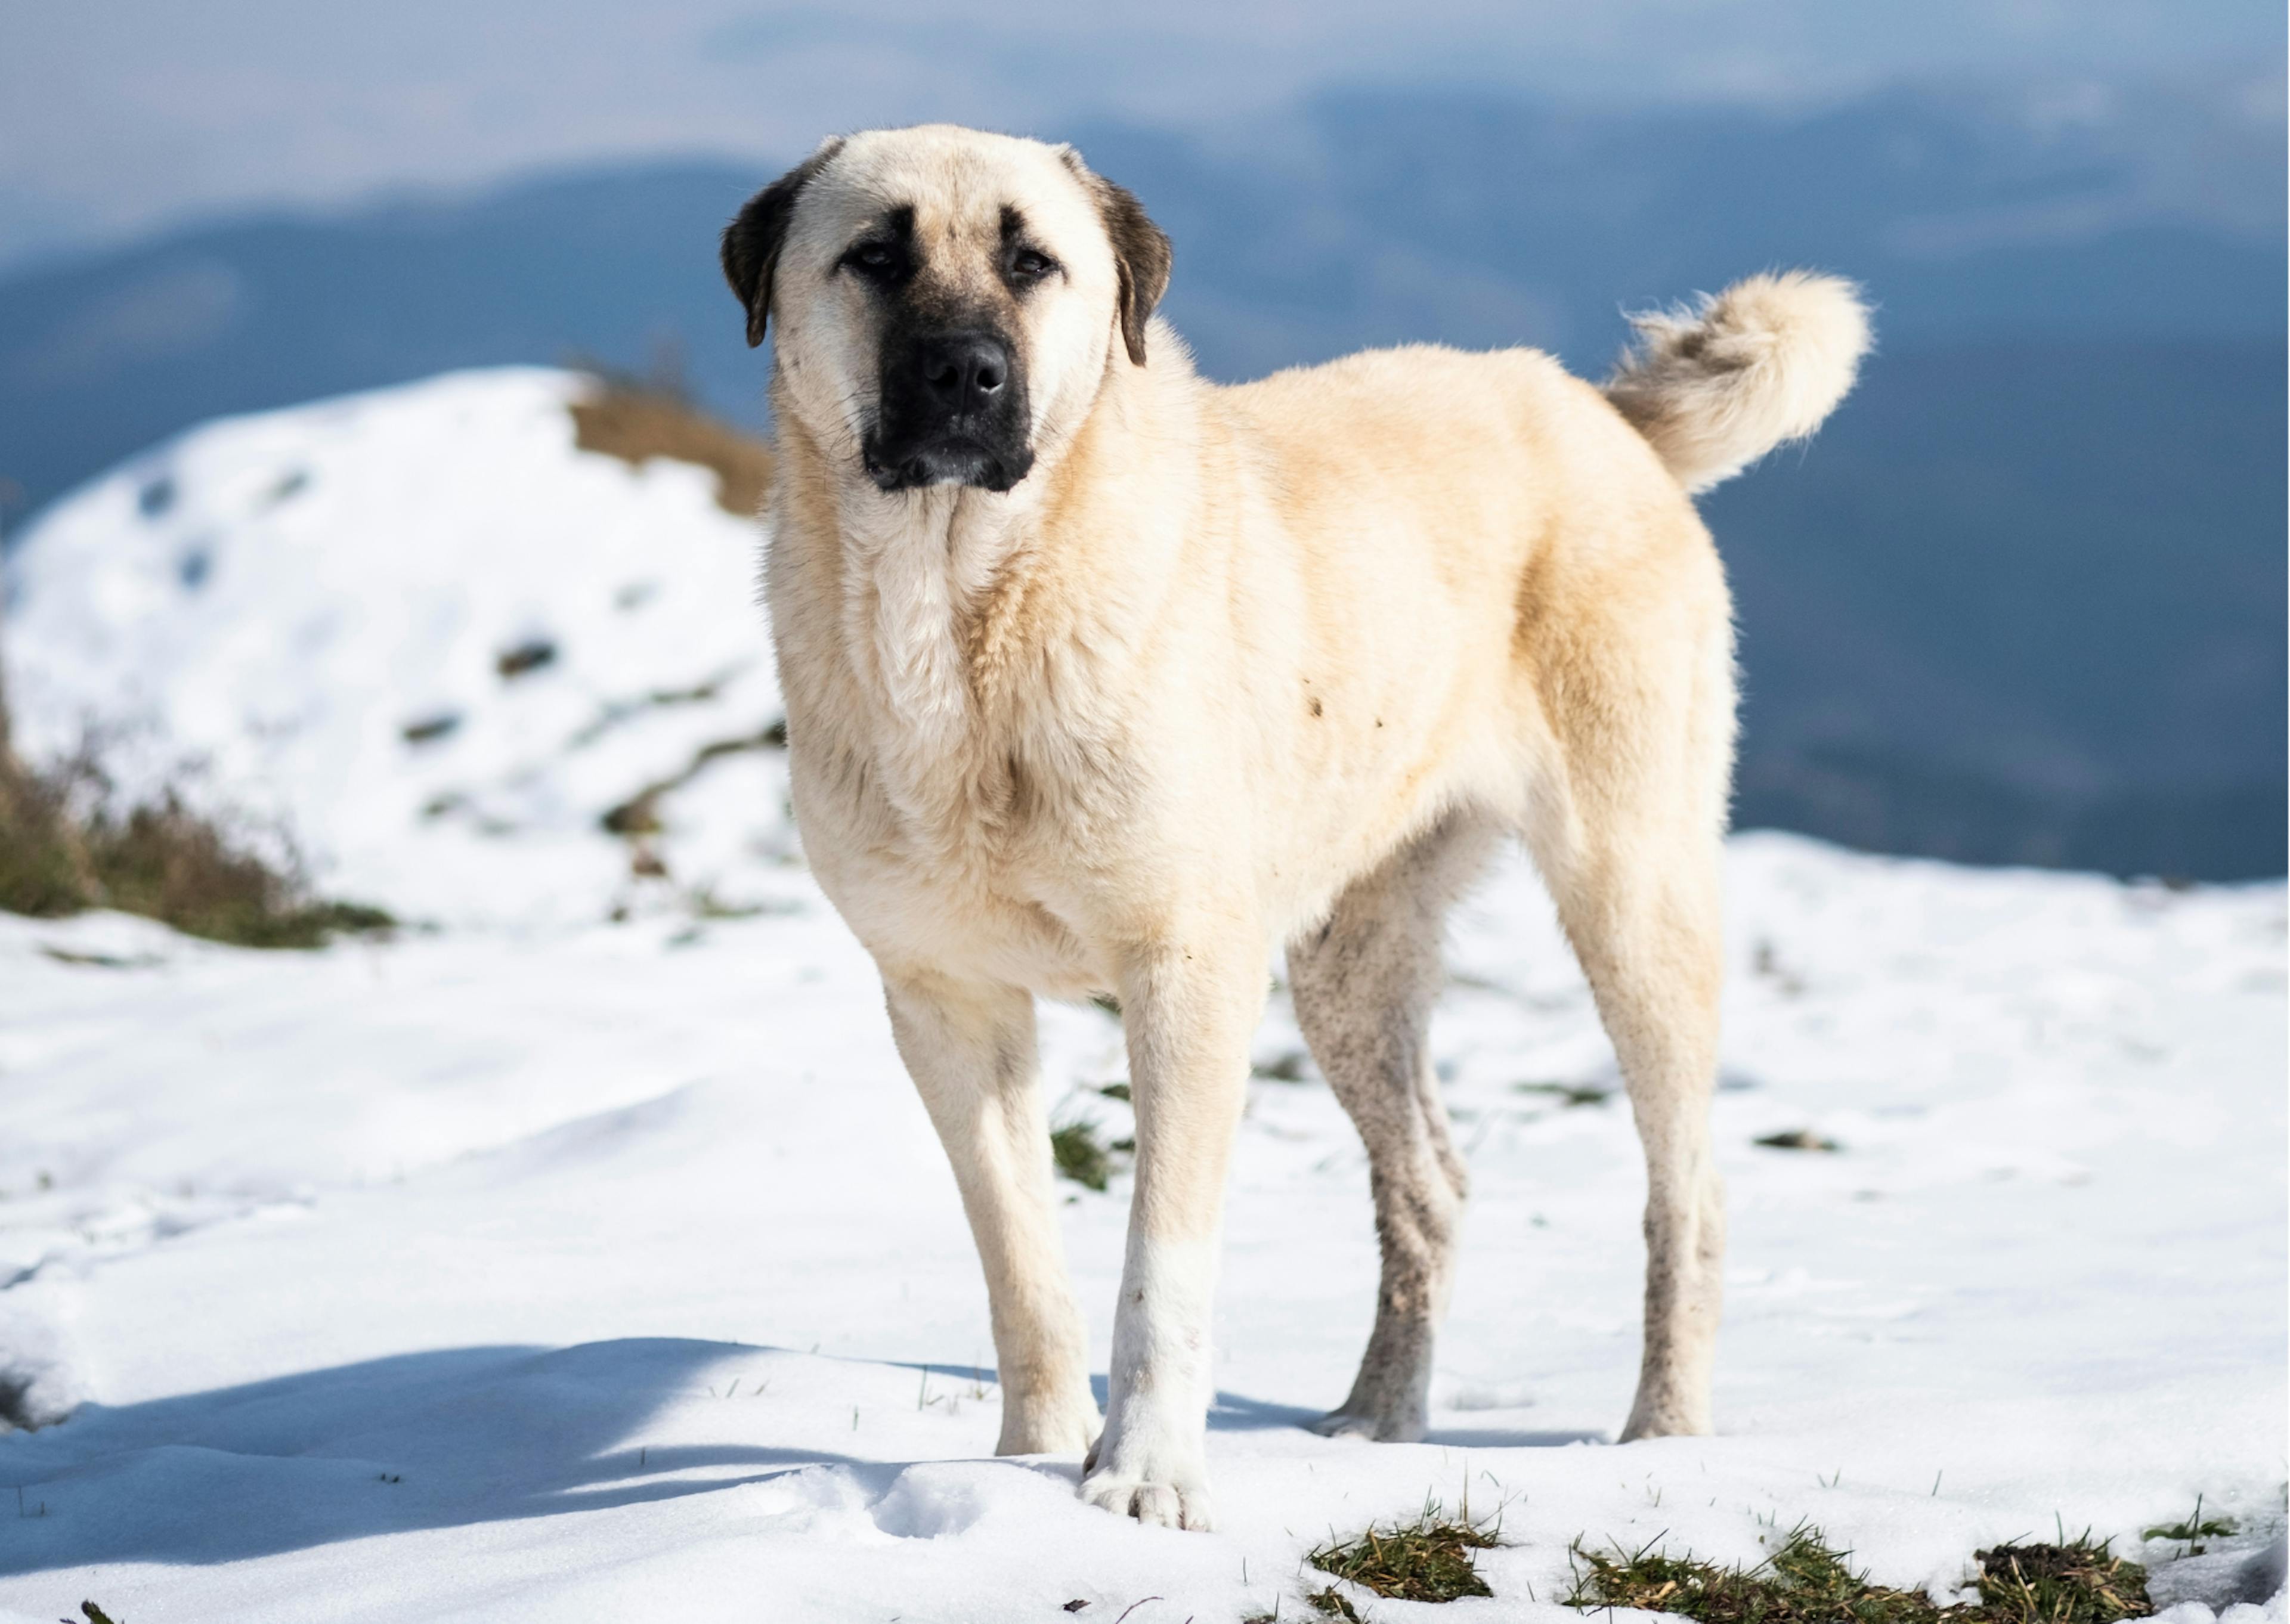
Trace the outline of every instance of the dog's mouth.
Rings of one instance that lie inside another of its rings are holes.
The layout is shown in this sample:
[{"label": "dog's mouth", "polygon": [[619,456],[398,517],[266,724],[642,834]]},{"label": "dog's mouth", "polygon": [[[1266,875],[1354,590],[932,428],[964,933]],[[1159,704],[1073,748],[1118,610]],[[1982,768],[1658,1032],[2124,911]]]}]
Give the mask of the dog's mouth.
[{"label": "dog's mouth", "polygon": [[862,461],[867,474],[878,489],[889,493],[942,484],[954,484],[1006,493],[1027,476],[1033,460],[1029,451],[997,453],[967,436],[949,435],[921,445],[892,450],[870,435],[862,445]]}]

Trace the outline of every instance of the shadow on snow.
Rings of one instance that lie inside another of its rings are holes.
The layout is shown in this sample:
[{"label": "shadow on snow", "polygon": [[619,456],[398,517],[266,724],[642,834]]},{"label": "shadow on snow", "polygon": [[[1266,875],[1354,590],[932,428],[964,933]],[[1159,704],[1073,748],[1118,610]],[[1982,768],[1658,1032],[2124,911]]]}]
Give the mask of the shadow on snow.
[{"label": "shadow on snow", "polygon": [[128,1561],[224,1563],[379,1534],[580,1512],[710,1492],[811,1464],[847,1462],[831,1452],[744,1445],[621,1448],[654,1412],[702,1384],[709,1368],[761,1349],[676,1339],[629,1339],[553,1349],[484,1346],[408,1354],[121,1407],[88,1404],[57,1427],[0,1438],[0,1574]]},{"label": "shadow on snow", "polygon": [[[707,1384],[708,1373],[725,1361],[781,1350],[677,1339],[625,1339],[560,1348],[476,1347],[407,1354],[121,1407],[90,1404],[58,1426],[0,1440],[0,1575],[134,1561],[222,1564],[378,1535],[578,1513],[714,1492],[821,1464],[895,1473],[905,1466],[824,1451],[742,1444],[627,1446],[655,1413]],[[1208,1417],[1213,1431],[1251,1431],[1307,1427],[1319,1412],[1220,1392]],[[1520,1447],[1597,1441],[1599,1434],[1492,1431],[1434,1432],[1430,1444]],[[933,1372],[993,1380],[993,1372],[933,1364]],[[1036,1462],[1025,1468],[1070,1478],[1078,1468]]]}]

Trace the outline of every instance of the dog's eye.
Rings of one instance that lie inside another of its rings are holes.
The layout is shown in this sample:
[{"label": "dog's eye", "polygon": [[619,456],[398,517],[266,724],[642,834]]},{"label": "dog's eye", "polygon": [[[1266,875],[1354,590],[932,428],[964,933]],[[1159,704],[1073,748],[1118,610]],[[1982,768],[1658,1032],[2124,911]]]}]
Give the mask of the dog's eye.
[{"label": "dog's eye", "polygon": [[844,256],[843,264],[866,276],[881,280],[896,275],[901,258],[894,246],[882,242],[864,242],[853,246]]},{"label": "dog's eye", "polygon": [[1021,280],[1029,282],[1038,281],[1057,268],[1057,263],[1048,255],[1037,250],[1022,247],[1015,252],[1011,260],[1011,274]]}]

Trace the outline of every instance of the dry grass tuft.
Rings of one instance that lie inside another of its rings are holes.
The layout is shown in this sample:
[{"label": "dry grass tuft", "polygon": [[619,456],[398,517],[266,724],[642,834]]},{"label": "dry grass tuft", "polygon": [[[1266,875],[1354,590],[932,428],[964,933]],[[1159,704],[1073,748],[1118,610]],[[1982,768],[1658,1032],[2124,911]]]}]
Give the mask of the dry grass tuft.
[{"label": "dry grass tuft", "polygon": [[36,772],[11,756],[0,756],[0,909],[50,918],[104,907],[156,918],[188,934],[256,948],[313,948],[339,932],[386,928],[396,923],[381,909],[314,898],[297,864],[273,860],[169,789],[156,800],[121,809],[92,752],[86,751],[52,769]]},{"label": "dry grass tuft", "polygon": [[2094,1546],[2087,1534],[2067,1543],[2007,1544],[1975,1554],[1982,1571],[1978,1581],[1983,1615],[2012,1624],[2116,1624],[2117,1620],[2151,1615],[2155,1612],[2146,1590],[2146,1570],[2141,1564],[2111,1556],[2105,1541]]},{"label": "dry grass tuft", "polygon": [[747,518],[757,513],[770,487],[774,456],[765,444],[704,413],[673,387],[605,375],[590,396],[571,405],[577,447],[618,458],[636,468],[659,457],[712,468],[718,479],[717,504],[729,513]]}]

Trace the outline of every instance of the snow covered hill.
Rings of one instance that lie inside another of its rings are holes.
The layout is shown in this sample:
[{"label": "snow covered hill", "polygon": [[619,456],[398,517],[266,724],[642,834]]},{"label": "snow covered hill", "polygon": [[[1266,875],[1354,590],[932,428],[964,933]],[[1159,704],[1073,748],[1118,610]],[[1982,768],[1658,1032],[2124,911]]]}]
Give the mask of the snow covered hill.
[{"label": "snow covered hill", "polygon": [[[593,385],[568,373],[524,369],[455,374],[418,385],[207,426],[146,455],[61,503],[21,540],[7,566],[6,653],[21,748],[34,757],[72,750],[91,723],[106,732],[104,756],[137,781],[191,776],[200,795],[285,828],[331,893],[380,903],[413,920],[591,920],[649,897],[738,907],[741,871],[783,860],[791,848],[775,754],[750,749],[781,718],[762,615],[756,604],[756,524],[717,506],[714,474],[688,463],[653,460],[640,468],[576,447],[568,404]],[[606,831],[605,818],[666,786],[623,819],[636,840]]]},{"label": "snow covered hill", "polygon": [[[981,1284],[950,1176],[895,1057],[869,964],[806,876],[785,822],[781,751],[709,747],[764,739],[779,713],[751,590],[753,538],[694,467],[629,467],[574,448],[564,374],[476,374],[201,430],[60,507],[12,561],[6,639],[32,745],[67,747],[85,715],[140,716],[136,772],[204,756],[205,793],[288,822],[331,888],[441,925],[309,953],[249,953],[114,914],[0,924],[0,1415],[52,1425],[0,1435],[0,1624],[58,1619],[86,1598],[134,1624],[652,1619],[1218,1621],[1301,1613],[1310,1547],[1439,1500],[1501,1515],[1501,1547],[1478,1556],[1493,1597],[1434,1607],[1352,1596],[1369,1620],[1561,1620],[1573,1541],[1755,1560],[1774,1533],[1810,1519],[1886,1583],[1955,1589],[1975,1548],[2086,1526],[2150,1564],[2174,1624],[2284,1624],[2284,1599],[2233,1612],[2286,1524],[2286,895],[2281,884],[2197,891],[1861,857],[1773,834],[1734,841],[1719,1152],[1734,1215],[1715,1438],[1613,1445],[1636,1371],[1643,1165],[1594,1011],[1531,873],[1512,861],[1461,912],[1435,1040],[1475,1190],[1425,1444],[1323,1440],[1300,1424],[1342,1396],[1372,1314],[1376,1265],[1364,1158],[1276,994],[1236,1159],[1210,1448],[1221,1524],[1213,1535],[1142,1529],[1077,1504],[1073,1459],[992,1460],[999,1401]],[[1118,1025],[1099,1009],[1045,1011],[1044,1067],[1055,1118],[1129,1132]],[[1100,1358],[1109,1340],[1128,1176],[1068,1188],[1066,1235]],[[2238,1528],[2198,1556],[2141,1531],[2185,1516],[2196,1499]]]}]

